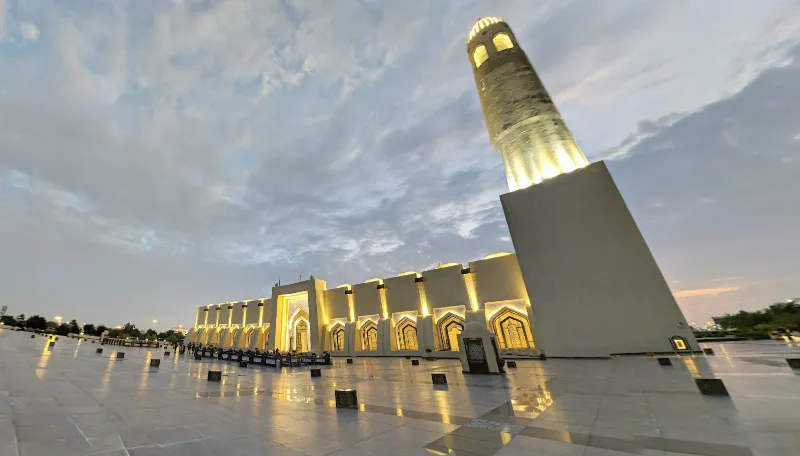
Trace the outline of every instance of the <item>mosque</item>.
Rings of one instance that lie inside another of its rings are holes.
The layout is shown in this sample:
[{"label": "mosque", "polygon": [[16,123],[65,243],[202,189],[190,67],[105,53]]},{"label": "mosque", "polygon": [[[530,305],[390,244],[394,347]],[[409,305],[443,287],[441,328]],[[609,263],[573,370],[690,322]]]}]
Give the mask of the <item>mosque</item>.
[{"label": "mosque", "polygon": [[314,279],[273,287],[271,297],[199,306],[186,342],[228,348],[330,353],[334,356],[419,356],[431,351],[438,357],[458,357],[457,337],[468,322],[479,322],[495,334],[502,355],[595,358],[626,354],[691,352],[700,350],[689,327],[610,174],[603,161],[590,164],[578,146],[508,24],[498,17],[480,18],[468,34],[467,52],[491,142],[503,159],[510,192],[500,197],[516,253],[500,252],[466,264],[448,263],[423,272],[406,272],[398,276],[329,288],[324,280]]}]

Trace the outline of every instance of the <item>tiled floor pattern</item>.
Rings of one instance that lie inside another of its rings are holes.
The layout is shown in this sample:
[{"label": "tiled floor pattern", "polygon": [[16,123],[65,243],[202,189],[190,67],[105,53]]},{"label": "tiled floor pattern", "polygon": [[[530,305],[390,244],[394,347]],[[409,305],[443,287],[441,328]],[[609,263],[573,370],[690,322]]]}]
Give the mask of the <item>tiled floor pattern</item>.
[{"label": "tiled floor pattern", "polygon": [[[415,455],[572,455],[591,456],[742,455],[765,456],[800,455],[800,376],[791,371],[783,358],[800,354],[797,345],[769,343],[711,344],[718,356],[674,359],[674,367],[661,367],[652,359],[522,361],[505,376],[464,376],[456,361],[423,362],[413,367],[408,360],[358,358],[352,366],[339,359],[317,379],[310,379],[308,369],[238,368],[237,364],[212,360],[197,362],[188,356],[163,358],[159,369],[149,369],[149,358],[161,356],[161,351],[125,347],[126,359],[115,360],[110,346],[102,356],[93,353],[97,345],[62,339],[48,352],[42,339],[0,329],[0,456],[57,455],[137,456],[144,455]],[[693,376],[715,375],[726,382],[731,398],[703,397],[696,391]],[[341,388],[357,388],[360,410],[334,409],[333,390]],[[222,383],[208,383],[204,377],[209,368],[225,371]],[[430,372],[446,372],[449,384],[445,387],[431,385]]]}]

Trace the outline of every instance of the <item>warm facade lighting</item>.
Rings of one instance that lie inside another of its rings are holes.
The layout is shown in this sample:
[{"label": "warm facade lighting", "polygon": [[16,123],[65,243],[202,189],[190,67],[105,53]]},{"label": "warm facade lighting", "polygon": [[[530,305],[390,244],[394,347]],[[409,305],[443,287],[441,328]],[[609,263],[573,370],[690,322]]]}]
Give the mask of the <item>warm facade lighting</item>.
[{"label": "warm facade lighting", "polygon": [[[511,191],[526,188],[562,174],[571,172],[588,165],[588,161],[572,136],[529,60],[518,44],[510,27],[500,19],[491,17],[478,20],[469,33],[467,50],[491,143],[503,158],[508,185]],[[494,59],[502,59],[501,65],[488,65]]]},{"label": "warm facade lighting", "polygon": [[471,30],[468,36],[468,42],[472,40],[479,32],[490,25],[502,22],[502,19],[498,17],[485,17],[479,19],[474,25]]}]

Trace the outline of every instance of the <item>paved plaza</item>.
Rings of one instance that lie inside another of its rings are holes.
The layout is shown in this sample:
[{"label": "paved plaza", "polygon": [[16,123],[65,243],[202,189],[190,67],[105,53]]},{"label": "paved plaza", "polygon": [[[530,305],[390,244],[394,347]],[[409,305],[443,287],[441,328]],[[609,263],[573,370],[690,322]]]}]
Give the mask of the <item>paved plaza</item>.
[{"label": "paved plaza", "polygon": [[[457,360],[421,361],[419,367],[404,359],[356,358],[353,365],[336,358],[334,366],[323,367],[322,378],[311,378],[307,368],[237,367],[239,363],[163,355],[163,349],[104,347],[104,354],[94,353],[101,345],[61,338],[52,350],[46,350],[46,338],[0,329],[0,456],[89,455],[107,456],[182,455],[344,455],[558,455],[621,456],[636,454],[655,456],[694,454],[711,456],[800,455],[800,376],[787,367],[785,356],[800,355],[799,346],[769,342],[709,344],[717,353],[712,357],[673,358],[673,367],[661,367],[654,358],[634,357],[609,360],[571,360],[521,361],[504,376],[464,376]],[[713,374],[724,380],[731,398],[699,395],[692,376]],[[359,411],[334,408],[334,389],[353,388],[358,391]],[[207,371],[214,368],[224,371],[222,384],[206,381]],[[430,373],[445,372],[449,385],[433,387]],[[150,357],[163,358],[158,369],[149,368]],[[124,359],[115,359],[114,350],[125,351]]]}]

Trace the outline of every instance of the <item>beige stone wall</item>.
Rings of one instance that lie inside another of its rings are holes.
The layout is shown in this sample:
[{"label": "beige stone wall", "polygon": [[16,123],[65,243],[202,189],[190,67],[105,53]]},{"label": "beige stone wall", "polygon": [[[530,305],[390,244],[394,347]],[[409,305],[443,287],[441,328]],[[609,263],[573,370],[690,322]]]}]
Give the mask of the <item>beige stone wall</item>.
[{"label": "beige stone wall", "polygon": [[516,255],[511,254],[502,256],[470,262],[469,265],[475,286],[477,299],[480,308],[484,307],[487,302],[507,301],[521,299],[527,301],[528,297],[527,292]]},{"label": "beige stone wall", "polygon": [[335,288],[333,289],[325,290],[323,298],[326,307],[328,319],[334,319],[343,318],[349,321],[350,317],[348,298],[345,293],[347,289],[345,288]]},{"label": "beige stone wall", "polygon": [[462,273],[462,265],[458,265],[450,266],[426,271],[422,272],[423,282],[429,310],[433,313],[433,309],[454,306],[464,306],[469,309],[471,305],[465,282]]},{"label": "beige stone wall", "polygon": [[411,274],[397,277],[389,278],[384,281],[385,286],[386,302],[389,315],[395,312],[414,311],[421,313],[423,312],[417,282],[415,284],[416,274]]}]

